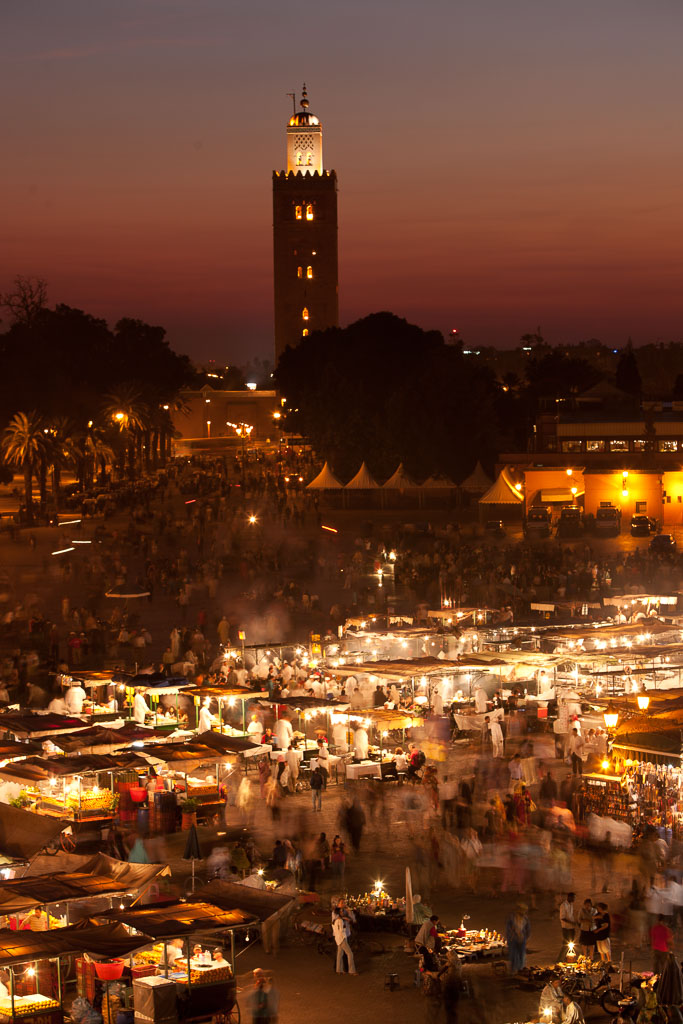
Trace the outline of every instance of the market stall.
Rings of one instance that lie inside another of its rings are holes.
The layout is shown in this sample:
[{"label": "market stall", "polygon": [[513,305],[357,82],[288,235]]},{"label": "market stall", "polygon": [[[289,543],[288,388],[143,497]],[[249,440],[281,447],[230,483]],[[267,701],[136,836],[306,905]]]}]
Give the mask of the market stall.
[{"label": "market stall", "polygon": [[[332,717],[333,728],[337,725],[343,725],[349,740],[349,745],[354,753],[354,760],[345,762],[345,773],[348,780],[358,779],[363,777],[399,779],[394,749],[398,743],[405,743],[406,730],[423,726],[424,718],[419,714],[379,707],[334,713]],[[359,741],[359,731],[362,737]],[[369,742],[372,736],[373,742]]]},{"label": "market stall", "polygon": [[287,891],[268,888],[263,890],[221,879],[214,879],[195,893],[195,898],[204,901],[227,911],[238,910],[252,915],[260,922],[261,938],[265,952],[277,951],[281,932],[286,928],[289,917],[297,902],[297,890]]},{"label": "market stall", "polygon": [[443,951],[448,952],[453,950],[463,962],[476,962],[489,959],[501,959],[507,957],[507,944],[503,936],[494,929],[486,928],[473,929],[467,927],[464,918],[461,923],[459,928],[446,931],[443,937]]},{"label": "market stall", "polygon": [[236,998],[236,957],[248,942],[249,931],[258,932],[258,918],[240,909],[224,910],[210,903],[196,900],[191,902],[138,907],[111,912],[106,918],[124,923],[128,928],[152,937],[153,943],[133,955],[131,971],[134,977],[133,1000],[136,1015],[155,1021],[164,1016],[156,1010],[159,1002],[176,1011],[179,1021],[222,1014],[232,1021],[239,1022],[239,1011]]},{"label": "market stall", "polygon": [[[183,812],[203,819],[210,818],[222,811],[225,795],[221,769],[235,764],[238,755],[230,751],[217,749],[205,743],[196,742],[151,744],[141,747],[140,753],[157,773],[154,796],[154,803],[160,806],[166,802],[162,798],[164,793],[172,798],[175,806],[175,800],[180,799]],[[143,800],[149,795],[145,789]],[[163,813],[168,813],[167,807]]]},{"label": "market stall", "polygon": [[21,1021],[27,1024],[62,1024],[64,1016],[65,981],[70,962],[74,959],[80,960],[87,954],[98,963],[118,960],[149,943],[149,937],[142,935],[133,936],[120,924],[91,925],[87,924],[62,928],[57,931],[16,931],[0,928],[0,973],[5,994],[0,995],[0,1022]]},{"label": "market stall", "polygon": [[140,772],[148,770],[149,762],[136,751],[119,752],[116,756],[91,754],[29,758],[0,767],[0,801],[9,802],[40,815],[53,816],[76,827],[82,825],[104,829],[110,827],[117,813],[119,798],[117,783],[126,771]]},{"label": "market stall", "polygon": [[[82,872],[57,872],[44,875],[34,875],[0,880],[0,919],[2,926],[17,932],[27,931],[49,931],[66,927],[100,910],[105,910],[125,899],[131,900],[137,896],[137,885],[131,886],[108,875],[92,875]],[[163,870],[162,866],[155,866],[154,875]]]},{"label": "market stall", "polygon": [[[89,671],[84,673],[75,672],[71,674],[58,676],[58,681],[61,685],[67,705],[72,710],[78,710],[78,714],[97,722],[112,721],[120,716],[123,697],[114,681],[112,672],[103,672]],[[68,690],[72,688],[82,688],[77,701],[81,709],[70,707]]]},{"label": "market stall", "polygon": [[348,906],[355,912],[357,926],[360,931],[373,932],[379,931],[400,932],[406,930],[406,897],[394,898],[385,891],[382,881],[378,881],[371,891],[349,897],[347,901]]},{"label": "market stall", "polygon": [[[148,675],[142,673],[133,677],[124,678],[120,684],[125,690],[125,705],[131,718],[139,725],[148,725],[168,731],[180,728],[187,728],[192,726],[187,708],[178,695],[192,687],[186,677],[167,677],[157,673]],[[170,699],[164,704],[164,697]]]},{"label": "market stall", "polygon": [[[246,738],[250,738],[247,729],[247,705],[250,701],[267,698],[267,691],[261,690],[254,691],[241,688],[233,688],[214,686],[192,686],[184,691],[183,696],[193,701],[195,711],[196,731],[200,736],[214,730],[223,735]],[[237,715],[240,728],[228,724],[231,713]]]}]

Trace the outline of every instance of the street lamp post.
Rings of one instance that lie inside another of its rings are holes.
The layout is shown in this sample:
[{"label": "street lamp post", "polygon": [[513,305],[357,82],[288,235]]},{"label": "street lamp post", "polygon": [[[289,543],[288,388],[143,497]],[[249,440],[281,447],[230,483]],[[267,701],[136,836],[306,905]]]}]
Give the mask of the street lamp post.
[{"label": "street lamp post", "polygon": [[616,727],[618,723],[619,716],[618,712],[608,707],[603,716],[607,734],[607,752],[610,757],[611,753],[613,741],[611,734]]}]

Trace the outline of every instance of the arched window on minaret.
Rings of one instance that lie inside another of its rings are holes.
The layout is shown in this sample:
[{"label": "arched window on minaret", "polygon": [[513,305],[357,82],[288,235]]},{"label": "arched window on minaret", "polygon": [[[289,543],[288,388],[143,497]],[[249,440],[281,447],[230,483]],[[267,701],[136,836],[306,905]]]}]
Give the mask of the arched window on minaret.
[{"label": "arched window on minaret", "polygon": [[307,270],[306,277],[309,279],[313,279],[313,270],[312,266],[308,265]]},{"label": "arched window on minaret", "polygon": [[313,162],[313,155],[312,151],[308,151],[307,155],[306,164],[308,166],[312,166]]},{"label": "arched window on minaret", "polygon": [[300,266],[298,266],[297,271],[297,277],[302,279],[303,275],[303,268]]},{"label": "arched window on minaret", "polygon": [[295,215],[296,219],[302,219],[302,206],[298,205],[295,208]]},{"label": "arched window on minaret", "polygon": [[309,330],[306,328],[304,328],[302,332],[302,336],[305,337],[309,335]]},{"label": "arched window on minaret", "polygon": [[306,220],[313,220],[314,216],[313,207],[311,203],[306,206]]},{"label": "arched window on minaret", "polygon": [[304,307],[303,311],[302,312],[302,318],[305,322],[309,320],[309,312],[307,307]]},{"label": "arched window on minaret", "polygon": [[301,166],[303,162],[303,155],[301,151],[297,151],[296,158],[296,162],[297,166]]}]

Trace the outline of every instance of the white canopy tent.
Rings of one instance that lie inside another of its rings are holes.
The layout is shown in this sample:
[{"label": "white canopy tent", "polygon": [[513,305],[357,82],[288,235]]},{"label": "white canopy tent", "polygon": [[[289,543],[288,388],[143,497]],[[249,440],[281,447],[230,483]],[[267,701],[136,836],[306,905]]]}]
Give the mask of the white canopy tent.
[{"label": "white canopy tent", "polygon": [[489,490],[493,482],[483,468],[479,460],[474,469],[470,475],[464,479],[460,486],[464,491],[470,494],[482,494]]},{"label": "white canopy tent", "polygon": [[363,462],[357,473],[346,485],[345,489],[350,490],[363,490],[378,489],[379,485],[372,476],[369,471],[365,462]]},{"label": "white canopy tent", "polygon": [[400,490],[410,488],[415,488],[417,485],[413,479],[406,472],[401,461],[393,474],[383,485],[383,489],[391,489]]},{"label": "white canopy tent", "polygon": [[454,489],[456,486],[452,480],[445,476],[439,476],[433,475],[423,482],[422,487],[424,489]]},{"label": "white canopy tent", "polygon": [[520,491],[516,489],[508,474],[507,469],[503,469],[499,474],[496,480],[489,489],[479,500],[479,505],[508,505],[517,506],[523,503],[524,499],[523,495]]},{"label": "white canopy tent", "polygon": [[312,481],[307,484],[307,489],[334,490],[338,490],[342,489],[344,485],[338,480],[329,467],[327,460],[320,472]]}]

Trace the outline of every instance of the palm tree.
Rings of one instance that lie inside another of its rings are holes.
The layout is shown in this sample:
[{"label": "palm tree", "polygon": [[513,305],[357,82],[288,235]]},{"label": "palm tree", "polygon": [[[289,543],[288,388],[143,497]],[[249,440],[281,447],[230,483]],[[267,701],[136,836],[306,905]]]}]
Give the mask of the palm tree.
[{"label": "palm tree", "polygon": [[129,385],[121,387],[117,392],[107,395],[102,411],[105,422],[110,423],[118,430],[124,442],[121,454],[120,469],[124,468],[127,452],[129,472],[132,477],[135,473],[136,458],[140,453],[142,445],[142,437],[148,421],[148,410],[139,392]]},{"label": "palm tree", "polygon": [[32,490],[34,472],[39,474],[44,463],[46,448],[46,436],[42,422],[37,412],[33,411],[27,414],[22,412],[16,413],[3,433],[1,444],[2,449],[8,462],[22,468],[24,475],[26,516],[28,524],[33,522],[33,499]]},{"label": "palm tree", "polygon": [[100,473],[100,479],[103,484],[106,478],[106,469],[107,465],[113,465],[116,459],[116,454],[113,448],[99,432],[90,431],[87,436],[85,444],[85,450],[92,465],[90,476],[94,480],[97,468],[99,465]]},{"label": "palm tree", "polygon": [[67,466],[76,464],[79,454],[79,450],[76,442],[77,432],[74,423],[67,416],[59,416],[53,420],[46,435],[48,464],[52,470],[52,484],[53,498],[56,506],[59,496],[62,470]]},{"label": "palm tree", "polygon": [[150,437],[148,443],[148,451],[151,455],[151,468],[155,469],[159,466],[164,467],[170,452],[170,439],[179,436],[175,430],[171,413],[189,413],[189,408],[182,398],[176,394],[172,399],[158,393],[150,403],[148,430]]}]

